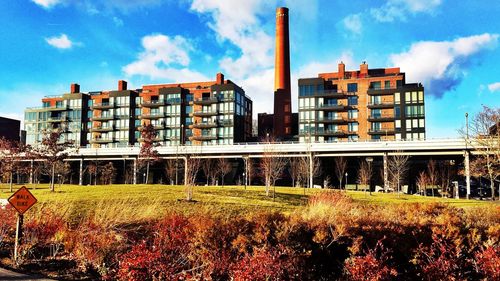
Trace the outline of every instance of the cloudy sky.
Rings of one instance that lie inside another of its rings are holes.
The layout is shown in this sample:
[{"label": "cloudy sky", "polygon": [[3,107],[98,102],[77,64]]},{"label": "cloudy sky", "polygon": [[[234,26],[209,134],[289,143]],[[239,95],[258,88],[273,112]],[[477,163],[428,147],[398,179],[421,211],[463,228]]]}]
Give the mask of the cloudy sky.
[{"label": "cloudy sky", "polygon": [[456,137],[458,129],[464,125],[464,113],[475,114],[484,105],[500,107],[500,18],[500,3],[496,0],[487,3],[483,1],[421,0],[353,0],[349,1],[331,0],[134,0],[19,0],[15,1],[0,1],[0,116],[22,118],[24,107],[39,106],[41,97],[68,92],[71,82],[80,83],[82,91],[106,90],[115,89],[119,79],[126,79],[133,88],[140,88],[142,84],[212,80],[219,71],[243,87],[254,102],[254,116],[258,112],[272,112],[275,7],[286,6],[290,8],[292,83],[295,110],[297,95],[297,78],[302,77],[315,77],[317,73],[336,71],[338,61],[344,61],[349,69],[358,69],[361,61],[367,61],[371,68],[399,66],[407,75],[407,82],[422,82],[426,88],[427,136],[431,138]]}]

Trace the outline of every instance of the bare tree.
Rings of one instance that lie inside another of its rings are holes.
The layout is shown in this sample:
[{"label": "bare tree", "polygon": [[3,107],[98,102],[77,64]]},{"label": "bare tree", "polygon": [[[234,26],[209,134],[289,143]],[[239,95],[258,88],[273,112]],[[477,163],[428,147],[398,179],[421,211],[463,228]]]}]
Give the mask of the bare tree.
[{"label": "bare tree", "polygon": [[192,157],[191,157],[187,155],[185,157],[185,176],[184,183],[186,190],[186,199],[187,201],[191,201],[193,200],[193,196],[194,186],[196,182],[196,177],[199,171],[201,163],[200,158]]},{"label": "bare tree", "polygon": [[[366,194],[366,189],[371,187],[369,187],[373,172],[372,173],[372,168],[371,164],[366,161],[362,160],[361,161],[359,166],[358,177],[358,183],[365,186],[365,192]],[[370,188],[370,192],[371,194],[371,190]]]},{"label": "bare tree", "polygon": [[57,175],[58,180],[58,184],[60,185],[66,182],[67,178],[71,173],[71,166],[69,162],[60,162],[56,164],[55,168],[55,172]]},{"label": "bare tree", "polygon": [[218,161],[218,170],[221,177],[222,182],[222,186],[224,186],[224,179],[228,173],[230,173],[232,169],[232,165],[228,159],[226,158],[219,158]]},{"label": "bare tree", "polygon": [[159,160],[159,156],[158,152],[156,148],[159,144],[154,142],[157,136],[157,133],[152,124],[147,124],[143,129],[141,133],[142,143],[141,141],[141,146],[139,154],[139,163],[138,161],[140,167],[146,167],[146,184],[148,184],[149,179],[149,175],[150,165],[155,162]]},{"label": "bare tree", "polygon": [[89,184],[92,184],[92,180],[94,176],[94,185],[98,184],[97,183],[98,161],[93,161],[89,163],[88,164],[85,169],[85,172],[83,173],[87,173],[89,176]]},{"label": "bare tree", "polygon": [[246,172],[248,180],[248,185],[252,185],[252,180],[255,175],[255,171],[254,162],[251,158],[248,158],[247,161],[248,161],[247,166],[247,170]]},{"label": "bare tree", "polygon": [[422,194],[422,191],[425,195],[427,188],[428,183],[429,185],[429,178],[426,172],[427,171],[421,171],[418,176],[417,179],[418,194]]},{"label": "bare tree", "polygon": [[46,131],[42,139],[41,145],[37,147],[39,150],[39,154],[46,162],[50,168],[50,178],[51,176],[50,188],[51,192],[54,192],[55,172],[56,165],[61,163],[67,157],[69,153],[71,148],[73,148],[73,143],[66,141],[62,139],[62,132],[59,128],[51,131]]},{"label": "bare tree", "polygon": [[401,154],[401,152],[397,152],[396,155],[393,156],[389,158],[388,165],[389,174],[391,178],[393,183],[396,184],[397,189],[398,193],[398,195],[401,190],[401,184],[405,178],[409,168],[409,157],[410,156]]},{"label": "bare tree", "polygon": [[177,167],[176,163],[177,159],[167,159],[165,162],[165,172],[167,177],[170,182],[170,186],[174,184],[175,176],[177,171]]},{"label": "bare tree", "polygon": [[109,162],[103,166],[102,167],[100,170],[101,171],[100,176],[102,184],[106,185],[108,184],[112,184],[114,177],[115,179],[116,173],[116,169],[113,164],[112,162]]},{"label": "bare tree", "polygon": [[448,195],[452,196],[452,192],[450,192],[451,171],[450,162],[448,161],[441,161],[438,163],[439,169],[439,184],[444,195],[445,191]]},{"label": "bare tree", "polygon": [[[439,176],[439,172],[436,167],[436,163],[435,161],[431,159],[428,163],[427,167],[428,183],[431,187],[432,196],[434,197],[435,196],[434,191],[436,184],[437,186],[437,181]],[[427,195],[427,186],[424,194]]]},{"label": "bare tree", "polygon": [[300,182],[300,179],[302,175],[301,170],[301,165],[302,159],[300,159],[304,157],[295,157],[291,158],[289,163],[288,170],[290,176],[292,180],[292,186],[295,187],[297,182]]},{"label": "bare tree", "polygon": [[264,150],[263,156],[260,162],[260,170],[265,182],[266,197],[270,195],[270,188],[272,185],[274,189],[273,198],[275,198],[275,182],[282,177],[285,168],[287,163],[287,159],[281,155],[275,153],[274,148],[272,143],[268,144]]},{"label": "bare tree", "polygon": [[[479,152],[476,159],[484,165],[485,171],[484,175],[487,176],[490,182],[490,186],[493,200],[495,193],[494,186],[495,182],[500,176],[500,108],[491,108],[483,105],[483,110],[474,116],[471,121],[465,132],[461,129],[461,133],[465,138],[468,144],[472,146],[475,150]],[[500,184],[499,186],[499,193],[500,191]]]},{"label": "bare tree", "polygon": [[336,157],[334,161],[335,161],[335,173],[339,182],[339,188],[342,189],[342,183],[345,172],[347,168],[347,161],[345,157],[341,156],[340,157]]},{"label": "bare tree", "polygon": [[201,162],[201,168],[203,171],[206,178],[206,185],[209,185],[209,182],[211,178],[211,175],[215,169],[216,172],[218,172],[214,164],[215,164],[214,160],[210,158],[206,158],[208,159],[203,159]]},{"label": "bare tree", "polygon": [[13,176],[14,172],[19,169],[20,165],[21,154],[23,151],[23,147],[19,142],[15,142],[1,137],[0,142],[0,163],[1,161],[0,171],[4,177],[9,183],[10,192],[14,191],[13,190]]}]

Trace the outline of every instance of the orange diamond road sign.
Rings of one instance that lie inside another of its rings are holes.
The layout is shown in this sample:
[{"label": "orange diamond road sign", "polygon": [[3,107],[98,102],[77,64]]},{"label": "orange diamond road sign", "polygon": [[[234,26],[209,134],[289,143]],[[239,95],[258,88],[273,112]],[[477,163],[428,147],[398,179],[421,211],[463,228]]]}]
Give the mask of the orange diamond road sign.
[{"label": "orange diamond road sign", "polygon": [[12,195],[8,200],[11,205],[21,214],[23,214],[37,202],[37,200],[28,189],[24,186],[23,186]]}]

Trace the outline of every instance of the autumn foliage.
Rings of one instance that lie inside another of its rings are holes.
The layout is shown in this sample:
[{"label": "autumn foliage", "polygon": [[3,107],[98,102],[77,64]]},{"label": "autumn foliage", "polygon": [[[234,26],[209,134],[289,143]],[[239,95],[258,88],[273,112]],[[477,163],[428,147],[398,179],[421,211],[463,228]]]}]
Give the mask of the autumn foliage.
[{"label": "autumn foliage", "polygon": [[[202,210],[188,215],[167,212],[162,219],[123,225],[105,225],[89,218],[67,222],[48,210],[41,219],[33,219],[27,222],[25,239],[29,239],[29,254],[25,254],[24,263],[37,258],[38,262],[72,260],[79,275],[91,279],[124,280],[466,280],[499,280],[500,207],[494,205],[478,208],[461,209],[439,204],[416,204],[374,205],[355,202],[343,192],[322,192],[311,197],[307,205],[291,214],[263,211],[241,216],[215,216]],[[12,232],[13,220],[8,210],[0,209],[0,228]],[[2,248],[6,253],[13,245],[4,242]]]}]

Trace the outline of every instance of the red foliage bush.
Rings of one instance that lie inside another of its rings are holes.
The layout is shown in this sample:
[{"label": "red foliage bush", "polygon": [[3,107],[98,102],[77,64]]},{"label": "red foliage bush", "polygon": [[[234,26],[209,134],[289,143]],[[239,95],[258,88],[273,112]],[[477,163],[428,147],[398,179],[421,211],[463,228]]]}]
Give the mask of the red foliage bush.
[{"label": "red foliage bush", "polygon": [[299,269],[295,260],[282,246],[275,249],[271,249],[267,247],[259,248],[254,249],[253,253],[249,253],[233,265],[232,274],[233,279],[238,281],[247,280],[254,280],[258,281],[263,280],[300,280]]},{"label": "red foliage bush", "polygon": [[485,249],[481,251],[476,253],[475,258],[476,258],[475,262],[479,272],[483,274],[487,279],[496,280],[500,280],[500,247],[496,246],[490,246],[485,248]]},{"label": "red foliage bush", "polygon": [[389,280],[394,279],[397,275],[397,271],[388,265],[387,262],[389,258],[388,251],[384,247],[380,240],[373,249],[368,249],[365,255],[352,257],[345,261],[344,265],[347,277],[350,280]]},{"label": "red foliage bush", "polygon": [[191,267],[189,256],[191,246],[189,241],[192,234],[192,228],[187,218],[177,215],[170,215],[163,220],[157,223],[154,227],[154,239],[146,239],[139,244],[133,247],[130,251],[119,257],[120,262],[116,277],[121,280],[183,280],[191,274],[187,272]]},{"label": "red foliage bush", "polygon": [[9,236],[11,236],[14,230],[15,230],[16,218],[16,213],[14,209],[9,205],[5,207],[4,208],[0,207],[0,248],[1,248]]}]

